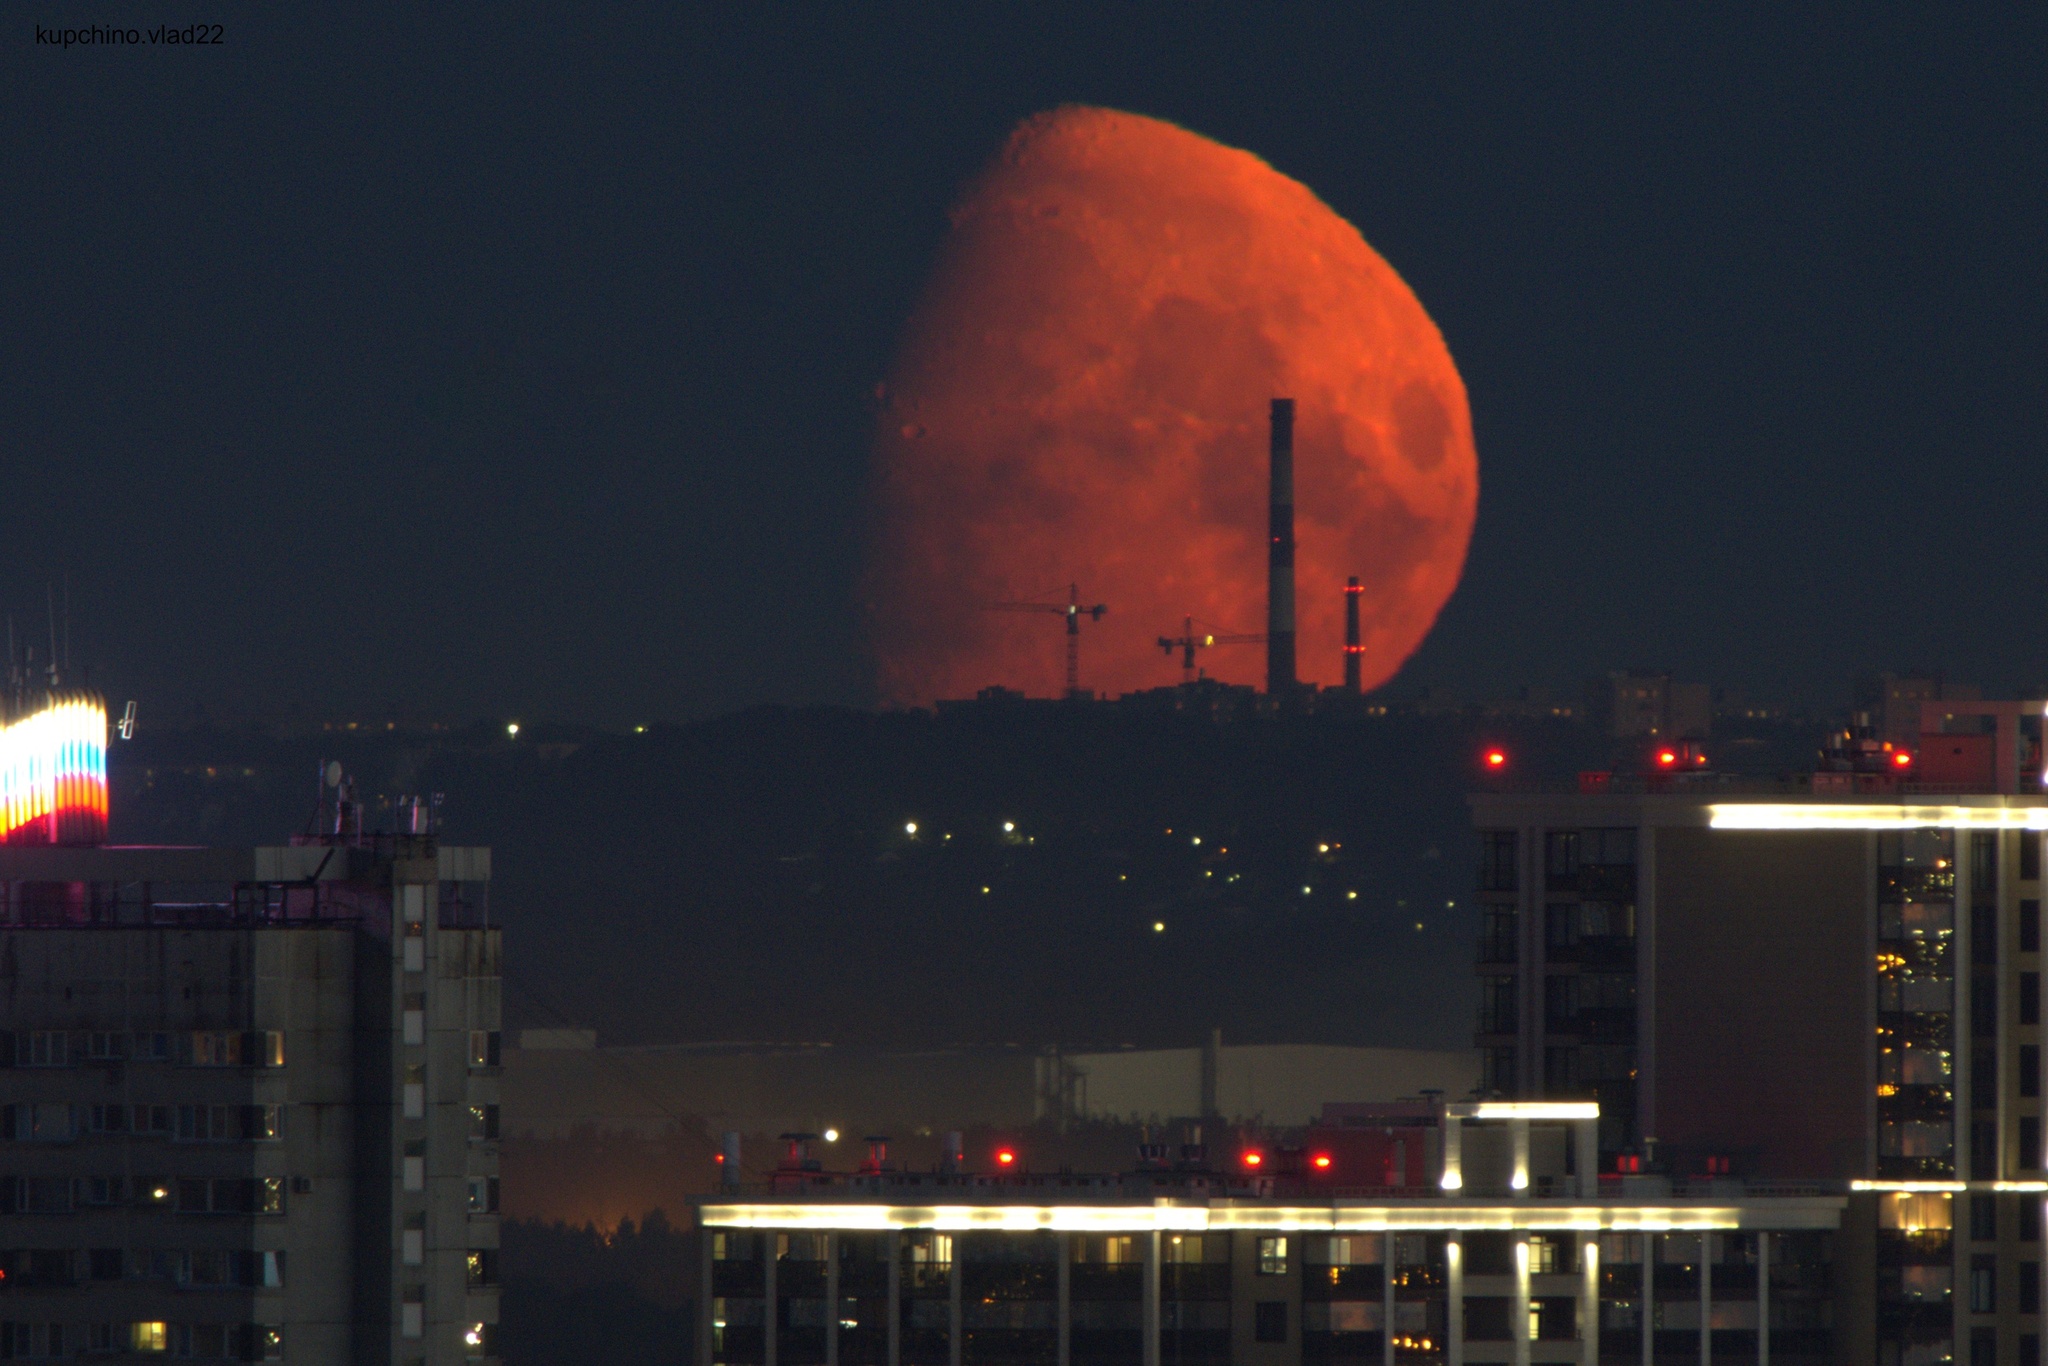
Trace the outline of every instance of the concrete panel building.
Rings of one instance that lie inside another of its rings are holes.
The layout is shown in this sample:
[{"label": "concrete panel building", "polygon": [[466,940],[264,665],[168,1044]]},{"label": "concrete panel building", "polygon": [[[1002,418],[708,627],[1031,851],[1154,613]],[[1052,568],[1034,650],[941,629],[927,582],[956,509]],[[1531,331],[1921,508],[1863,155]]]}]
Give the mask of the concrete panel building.
[{"label": "concrete panel building", "polygon": [[223,850],[0,845],[0,1354],[14,1359],[95,1356],[408,1366],[488,1360],[496,1355],[499,932],[488,925],[489,850],[440,846],[430,834],[309,837],[288,847]]}]

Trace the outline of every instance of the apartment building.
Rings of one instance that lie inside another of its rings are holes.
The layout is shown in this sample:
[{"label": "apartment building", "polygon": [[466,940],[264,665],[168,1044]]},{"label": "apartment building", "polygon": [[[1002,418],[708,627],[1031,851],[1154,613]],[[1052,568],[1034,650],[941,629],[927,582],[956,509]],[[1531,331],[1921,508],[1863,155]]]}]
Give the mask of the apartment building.
[{"label": "apartment building", "polygon": [[419,807],[409,833],[367,834],[344,786],[320,831],[275,848],[112,848],[105,841],[105,716],[96,699],[69,699],[65,731],[51,729],[48,706],[15,715],[0,737],[0,1359],[253,1360],[368,1366],[488,1361],[497,1355],[499,935],[488,916],[489,850],[440,844]]},{"label": "apartment building", "polygon": [[1929,701],[1917,745],[1846,735],[1833,767],[1773,782],[1740,781],[1694,768],[1629,777],[1588,773],[1573,792],[1489,792],[1471,799],[1481,845],[1480,1045],[1485,1092],[1508,1098],[1599,1101],[1603,1169],[1699,1177],[1845,1182],[1910,1200],[1875,1225],[1874,1262],[1842,1273],[1871,1278],[1876,1339],[1870,1359],[1885,1363],[2037,1364],[2042,1347],[2044,1140],[2042,1125],[2041,872],[2048,808],[2041,781],[2040,702]]}]

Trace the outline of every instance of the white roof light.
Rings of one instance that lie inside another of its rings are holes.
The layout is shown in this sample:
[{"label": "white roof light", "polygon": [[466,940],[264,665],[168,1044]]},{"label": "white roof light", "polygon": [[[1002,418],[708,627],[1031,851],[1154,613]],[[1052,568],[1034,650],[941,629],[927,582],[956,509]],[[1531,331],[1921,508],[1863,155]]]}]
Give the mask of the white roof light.
[{"label": "white roof light", "polygon": [[1896,830],[1925,828],[2048,830],[2048,807],[1806,803],[1730,803],[1709,805],[1709,827],[1724,830]]}]

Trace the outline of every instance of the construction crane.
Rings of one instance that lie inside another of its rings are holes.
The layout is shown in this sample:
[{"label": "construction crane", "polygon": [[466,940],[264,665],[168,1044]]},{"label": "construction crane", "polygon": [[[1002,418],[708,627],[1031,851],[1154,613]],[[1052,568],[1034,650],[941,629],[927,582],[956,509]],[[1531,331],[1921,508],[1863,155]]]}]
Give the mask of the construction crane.
[{"label": "construction crane", "polygon": [[1000,602],[989,605],[989,610],[1060,614],[1066,619],[1066,694],[1070,699],[1080,697],[1078,655],[1080,621],[1084,616],[1099,621],[1106,612],[1104,604],[1080,605],[1077,585],[1070,585],[1070,596],[1067,604],[1017,601]]},{"label": "construction crane", "polygon": [[1197,649],[1227,644],[1246,644],[1265,643],[1268,637],[1264,634],[1196,634],[1192,617],[1188,616],[1184,618],[1183,634],[1178,637],[1159,637],[1156,642],[1169,657],[1176,648],[1182,651],[1183,684],[1194,682],[1196,677],[1196,653]]}]

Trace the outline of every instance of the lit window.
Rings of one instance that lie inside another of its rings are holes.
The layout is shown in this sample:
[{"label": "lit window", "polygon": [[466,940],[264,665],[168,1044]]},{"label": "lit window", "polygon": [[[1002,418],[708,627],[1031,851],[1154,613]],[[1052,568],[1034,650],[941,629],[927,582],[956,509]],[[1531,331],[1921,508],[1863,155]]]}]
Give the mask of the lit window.
[{"label": "lit window", "polygon": [[1284,1236],[1259,1237],[1257,1245],[1257,1272],[1262,1275],[1283,1275],[1288,1273],[1288,1239]]},{"label": "lit window", "polygon": [[161,1321],[133,1322],[130,1326],[130,1350],[140,1353],[164,1353],[168,1348],[168,1325]]}]

